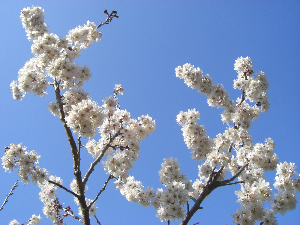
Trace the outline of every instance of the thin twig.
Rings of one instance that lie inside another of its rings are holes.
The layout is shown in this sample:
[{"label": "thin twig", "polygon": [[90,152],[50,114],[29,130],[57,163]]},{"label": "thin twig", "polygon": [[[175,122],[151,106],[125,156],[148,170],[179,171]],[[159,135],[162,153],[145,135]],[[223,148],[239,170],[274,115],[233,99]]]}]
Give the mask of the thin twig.
[{"label": "thin twig", "polygon": [[77,194],[63,186],[53,181],[49,180],[48,181],[48,182],[53,184],[57,186],[62,189],[63,189],[69,193],[73,195],[77,198],[79,197],[78,194]]},{"label": "thin twig", "polygon": [[97,218],[95,214],[94,217],[99,225],[101,225],[101,224]]},{"label": "thin twig", "polygon": [[105,8],[104,12],[107,16],[107,18],[105,22],[103,23],[104,22],[100,22],[100,23],[97,27],[97,29],[104,25],[105,24],[109,24],[109,22],[111,22],[114,17],[118,18],[120,16],[117,16],[117,11],[115,11],[113,10],[109,15],[108,13],[106,9]]},{"label": "thin twig", "polygon": [[97,200],[100,195],[105,189],[108,183],[113,177],[114,176],[110,175],[109,176],[105,183],[104,184],[104,185],[97,195],[94,199],[90,204],[88,207],[89,210],[91,207],[95,202],[96,200],[97,202]]},{"label": "thin twig", "polygon": [[85,186],[89,178],[89,177],[94,170],[94,168],[101,160],[104,156],[105,153],[109,147],[111,147],[110,145],[116,137],[120,134],[120,130],[114,134],[110,139],[109,141],[104,148],[101,153],[97,158],[91,165],[89,169],[85,175],[82,183],[83,183],[84,187]]},{"label": "thin twig", "polygon": [[5,199],[1,207],[0,206],[0,211],[3,210],[4,205],[8,202],[8,198],[13,194],[13,192],[18,185],[17,186],[18,181],[18,179],[12,187],[8,195],[6,195]]}]

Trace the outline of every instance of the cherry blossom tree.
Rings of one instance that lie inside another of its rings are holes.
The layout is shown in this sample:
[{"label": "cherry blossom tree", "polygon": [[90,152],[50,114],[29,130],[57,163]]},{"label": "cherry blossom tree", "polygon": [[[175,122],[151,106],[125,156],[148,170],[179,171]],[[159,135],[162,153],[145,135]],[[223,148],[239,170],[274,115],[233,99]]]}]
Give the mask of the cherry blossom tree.
[{"label": "cherry blossom tree", "polygon": [[[250,57],[238,57],[233,66],[237,73],[237,78],[234,82],[234,88],[241,91],[241,96],[235,101],[231,100],[228,93],[222,85],[214,84],[211,77],[200,69],[188,64],[175,68],[176,77],[183,79],[186,85],[205,95],[209,106],[224,109],[220,120],[228,126],[223,133],[217,134],[214,139],[208,137],[205,127],[197,122],[200,118],[200,113],[194,109],[179,112],[176,121],[181,126],[184,142],[191,151],[191,158],[199,163],[198,170],[198,178],[192,181],[180,169],[179,160],[172,157],[163,160],[159,174],[162,188],[145,187],[129,173],[138,157],[140,142],[156,130],[155,121],[148,115],[141,115],[137,120],[132,118],[129,112],[121,108],[117,96],[123,94],[124,90],[120,84],[116,84],[112,96],[104,98],[102,106],[94,101],[82,87],[91,76],[91,72],[87,66],[79,66],[73,60],[80,56],[82,50],[88,47],[95,41],[100,41],[102,34],[97,30],[102,26],[111,22],[113,18],[118,18],[117,11],[103,11],[107,16],[106,21],[97,25],[89,20],[86,25],[73,28],[64,38],[50,32],[44,20],[44,10],[39,7],[23,8],[20,18],[29,40],[33,42],[31,51],[34,55],[19,71],[18,80],[11,83],[10,87],[14,99],[22,100],[28,92],[42,97],[46,94],[48,86],[55,94],[55,101],[49,103],[48,108],[53,115],[59,118],[63,126],[69,143],[73,161],[74,178],[69,187],[63,184],[62,178],[50,174],[46,168],[40,167],[39,161],[41,157],[35,150],[29,151],[23,144],[11,144],[5,148],[1,163],[6,172],[16,170],[20,180],[26,184],[32,182],[40,188],[39,196],[44,205],[43,212],[54,224],[64,224],[64,218],[72,217],[86,225],[91,224],[91,216],[99,225],[100,222],[96,215],[97,207],[96,202],[109,182],[113,182],[122,195],[130,202],[135,202],[144,207],[153,206],[157,211],[157,218],[170,224],[171,220],[179,220],[186,225],[196,212],[203,209],[201,204],[215,189],[230,185],[240,185],[240,190],[235,192],[242,207],[233,215],[234,224],[254,224],[257,220],[262,224],[277,224],[275,215],[279,213],[283,215],[287,212],[296,208],[296,195],[300,189],[300,177],[296,172],[294,163],[280,162],[274,151],[275,143],[271,138],[266,138],[264,143],[253,143],[249,130],[252,121],[259,118],[261,112],[266,113],[270,106],[267,92],[269,85],[265,72],[255,72]],[[102,164],[107,175],[107,179],[95,197],[89,200],[86,196],[87,182],[98,164]],[[79,209],[77,214],[70,206],[64,207],[56,192],[58,187],[73,196]],[[81,153],[85,148],[94,159],[85,173],[80,169]],[[277,170],[274,186],[278,192],[274,192],[264,178],[265,171]],[[34,215],[25,223],[38,225],[41,221],[41,216]],[[0,209],[1,211],[17,184],[15,184]],[[264,206],[266,202],[271,202],[271,210]],[[93,139],[98,132],[102,137],[98,140]],[[10,224],[20,224],[15,219]]]}]

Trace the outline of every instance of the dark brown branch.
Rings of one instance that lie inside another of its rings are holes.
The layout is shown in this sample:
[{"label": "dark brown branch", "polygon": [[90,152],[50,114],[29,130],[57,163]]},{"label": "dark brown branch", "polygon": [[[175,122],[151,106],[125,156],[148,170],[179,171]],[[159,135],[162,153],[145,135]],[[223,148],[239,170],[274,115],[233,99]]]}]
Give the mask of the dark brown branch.
[{"label": "dark brown branch", "polygon": [[78,167],[80,171],[80,164],[81,158],[80,157],[81,143],[81,139],[80,141],[81,136],[78,136],[78,140],[77,138],[78,144]]},{"label": "dark brown branch", "polygon": [[73,161],[73,168],[79,193],[78,194],[77,198],[79,202],[80,207],[82,211],[83,220],[83,224],[86,225],[90,225],[89,212],[89,211],[86,204],[85,197],[85,186],[82,181],[81,171],[80,170],[78,162],[79,160],[77,148],[75,141],[70,128],[67,124],[65,118],[65,114],[63,108],[63,104],[61,98],[60,88],[59,85],[60,85],[59,81],[55,80],[54,81],[54,87],[55,91],[56,101],[59,107],[59,116],[65,130],[71,150]]},{"label": "dark brown branch", "polygon": [[226,180],[221,181],[217,181],[216,183],[217,187],[224,186],[236,179],[244,170],[248,165],[249,164],[245,164],[234,176]]},{"label": "dark brown branch", "polygon": [[232,177],[229,179],[221,181],[217,181],[218,178],[223,169],[223,167],[220,168],[217,173],[214,172],[215,168],[214,169],[211,174],[204,189],[198,198],[195,202],[194,206],[192,208],[185,216],[180,225],[187,225],[189,221],[196,212],[200,209],[203,209],[200,206],[203,201],[212,191],[221,186],[223,186],[227,185],[239,176],[242,172],[248,165],[249,164],[246,164]]},{"label": "dark brown branch", "polygon": [[114,176],[110,175],[109,176],[105,183],[104,184],[104,185],[97,195],[94,199],[90,204],[88,207],[90,210],[91,207],[97,200],[100,195],[105,189],[108,183],[113,177]]},{"label": "dark brown branch", "polygon": [[55,185],[64,190],[73,195],[77,198],[79,197],[77,194],[63,186],[53,181],[49,180],[48,181],[48,182]]},{"label": "dark brown branch", "polygon": [[97,218],[95,214],[94,217],[99,225],[101,225],[101,224]]}]

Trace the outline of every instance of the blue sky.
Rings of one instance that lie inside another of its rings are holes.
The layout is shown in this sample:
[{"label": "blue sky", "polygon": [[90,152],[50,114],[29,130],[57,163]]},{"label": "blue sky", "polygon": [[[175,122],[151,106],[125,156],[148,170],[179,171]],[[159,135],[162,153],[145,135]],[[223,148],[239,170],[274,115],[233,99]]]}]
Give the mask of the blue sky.
[{"label": "blue sky", "polygon": [[[129,111],[134,119],[143,114],[148,114],[157,122],[157,131],[142,142],[140,158],[135,164],[131,173],[147,187],[161,188],[158,174],[163,158],[173,157],[178,158],[179,164],[190,180],[196,180],[198,163],[192,160],[189,152],[184,143],[180,127],[175,120],[178,112],[195,108],[200,112],[201,118],[200,123],[205,125],[208,135],[213,138],[219,133],[223,133],[226,127],[220,120],[221,109],[211,108],[206,104],[206,98],[188,87],[179,79],[175,77],[175,68],[186,63],[191,63],[210,75],[215,83],[222,83],[234,101],[241,93],[231,87],[237,74],[233,69],[235,59],[241,56],[252,58],[255,72],[264,71],[270,84],[269,94],[271,109],[252,124],[250,132],[255,142],[263,142],[265,138],[271,137],[275,140],[276,146],[275,151],[280,161],[294,162],[300,166],[299,142],[300,138],[299,122],[300,98],[299,80],[300,62],[300,1],[135,1],[25,1],[2,1],[0,10],[1,24],[1,52],[1,118],[0,142],[3,149],[11,143],[22,143],[30,150],[35,150],[41,155],[40,166],[48,169],[52,175],[60,176],[64,181],[64,185],[68,187],[73,176],[71,155],[65,134],[58,118],[51,115],[47,110],[47,103],[54,100],[53,90],[49,87],[47,96],[42,98],[29,94],[20,102],[13,99],[9,87],[10,82],[17,79],[18,71],[32,56],[30,49],[32,43],[28,41],[19,18],[20,12],[25,6],[41,6],[45,11],[45,21],[52,32],[64,37],[69,30],[90,20],[97,24],[105,19],[104,9],[117,10],[120,17],[100,29],[103,35],[102,40],[84,51],[76,61],[80,65],[86,64],[91,70],[93,76],[83,87],[99,105],[106,96],[112,95],[115,84],[122,84],[125,90],[124,95],[119,98],[121,108]],[[127,224],[162,224],[155,216],[156,210],[150,207],[144,208],[136,203],[129,203],[110,183],[97,202],[99,208],[97,215],[102,225]],[[201,205],[205,208],[197,212],[189,224],[232,224],[232,215],[239,206],[234,192],[239,186],[218,188]],[[42,203],[38,198],[39,187],[20,184],[0,215],[0,225],[7,224],[12,218],[24,223],[33,214],[40,214],[44,218],[42,224],[51,224],[42,213]],[[100,164],[91,178],[88,197],[93,198],[102,186],[107,177]],[[17,178],[16,173],[4,173],[3,168],[0,172],[0,202],[2,202]],[[277,218],[280,224],[300,224],[300,208]],[[59,190],[59,200],[78,212],[72,197]],[[82,155],[82,166],[85,173],[93,158],[87,154]],[[275,173],[268,172],[266,179],[273,184]],[[66,219],[66,224],[76,224],[72,219]],[[179,224],[176,220],[172,225]]]}]

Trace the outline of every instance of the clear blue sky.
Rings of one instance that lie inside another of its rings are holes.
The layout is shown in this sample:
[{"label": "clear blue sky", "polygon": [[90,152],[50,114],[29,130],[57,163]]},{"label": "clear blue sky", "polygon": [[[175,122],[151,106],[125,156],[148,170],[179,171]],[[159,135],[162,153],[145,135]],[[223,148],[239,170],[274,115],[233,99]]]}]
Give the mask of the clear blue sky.
[{"label": "clear blue sky", "polygon": [[[255,142],[263,142],[265,138],[271,137],[275,140],[276,146],[275,151],[280,161],[294,162],[300,167],[299,141],[300,137],[299,122],[300,98],[299,79],[300,65],[300,1],[295,1],[129,1],[2,1],[0,11],[1,47],[0,51],[1,79],[1,118],[0,145],[3,149],[11,143],[17,144],[21,142],[31,150],[35,150],[41,155],[40,166],[48,169],[51,174],[61,177],[68,188],[73,176],[71,155],[65,134],[58,118],[51,115],[47,110],[47,103],[54,100],[53,90],[49,87],[47,96],[42,98],[29,94],[20,102],[13,99],[9,87],[10,82],[17,79],[18,71],[32,56],[30,49],[32,43],[28,41],[19,18],[20,12],[25,6],[41,6],[45,11],[45,21],[52,32],[64,37],[69,30],[90,20],[97,24],[105,19],[104,9],[118,11],[119,19],[114,19],[111,24],[100,29],[103,35],[102,40],[84,51],[76,61],[80,65],[86,64],[91,70],[93,75],[84,88],[98,104],[107,96],[112,95],[114,84],[122,84],[125,90],[124,95],[119,98],[122,109],[127,109],[134,118],[147,113],[157,122],[157,131],[142,142],[140,160],[136,162],[131,173],[147,187],[161,188],[158,174],[163,158],[174,157],[178,159],[183,170],[193,182],[197,177],[197,162],[192,160],[183,140],[180,126],[175,123],[176,116],[179,112],[194,108],[200,111],[201,117],[200,123],[205,125],[209,136],[213,138],[219,133],[224,132],[226,125],[222,124],[220,117],[221,110],[209,107],[204,96],[186,86],[183,81],[175,77],[174,68],[185,63],[190,63],[200,68],[211,76],[215,83],[223,84],[233,100],[240,96],[240,92],[231,88],[237,73],[233,69],[235,59],[240,56],[252,58],[255,72],[265,71],[270,84],[269,95],[271,107],[269,111],[254,122],[250,131]],[[162,224],[155,216],[156,210],[150,207],[144,208],[136,203],[129,203],[110,183],[97,202],[98,208],[98,217],[102,225],[126,224],[139,225]],[[233,186],[215,190],[202,204],[204,209],[197,212],[189,224],[199,223],[205,225],[232,224],[232,215],[240,206],[236,202],[237,198],[234,192],[240,186]],[[44,217],[42,224],[52,224],[42,213],[42,203],[38,198],[39,187],[32,185],[20,184],[0,215],[0,225],[6,224],[14,218],[21,222],[28,220],[33,213]],[[91,178],[88,197],[92,199],[102,186],[107,177],[100,164]],[[17,178],[16,172],[9,174],[0,169],[0,204]],[[288,212],[285,217],[278,216],[279,224],[300,224],[300,206],[296,211]],[[59,200],[78,212],[72,197],[59,190]],[[87,170],[93,159],[87,154],[83,154],[82,159],[83,173]],[[269,172],[266,180],[273,183],[275,173]],[[73,219],[65,219],[66,224],[76,224]]]}]

